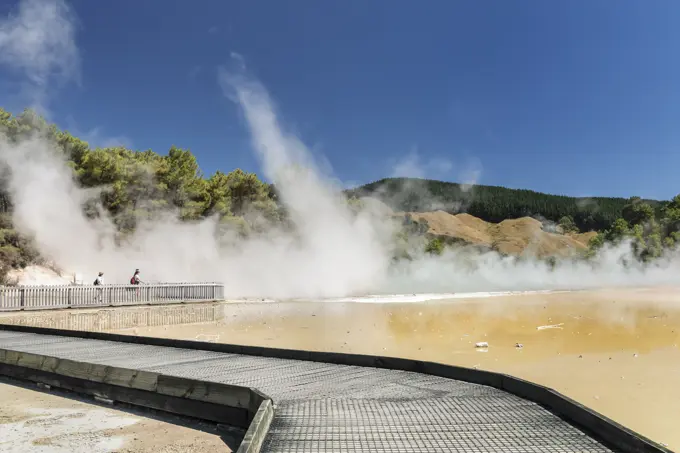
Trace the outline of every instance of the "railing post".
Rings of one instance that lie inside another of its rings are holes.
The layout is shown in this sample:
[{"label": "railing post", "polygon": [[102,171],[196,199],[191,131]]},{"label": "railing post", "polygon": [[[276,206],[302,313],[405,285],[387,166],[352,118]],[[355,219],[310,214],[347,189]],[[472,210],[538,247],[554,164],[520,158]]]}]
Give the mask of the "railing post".
[{"label": "railing post", "polygon": [[72,304],[72,289],[70,286],[67,291],[67,304],[68,308],[71,308]]},{"label": "railing post", "polygon": [[25,290],[24,288],[20,288],[20,306],[21,310],[24,310],[25,306]]}]

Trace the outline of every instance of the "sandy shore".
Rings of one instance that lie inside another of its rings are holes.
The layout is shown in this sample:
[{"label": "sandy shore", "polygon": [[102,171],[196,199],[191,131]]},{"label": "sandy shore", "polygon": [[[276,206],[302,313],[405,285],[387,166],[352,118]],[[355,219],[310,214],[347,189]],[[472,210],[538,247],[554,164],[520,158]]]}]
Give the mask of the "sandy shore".
[{"label": "sandy shore", "polygon": [[[506,296],[489,298],[454,299],[412,303],[291,302],[227,305],[225,322],[127,330],[122,333],[289,348],[375,354],[420,359],[504,372],[552,387],[642,434],[673,449],[680,450],[680,413],[678,409],[680,396],[680,288],[640,288]],[[487,349],[475,348],[476,342],[489,342]]]},{"label": "sandy shore", "polygon": [[205,453],[217,451],[224,452],[236,451],[240,440],[239,436],[215,432],[214,425],[200,423],[166,414],[159,418],[157,412],[136,410],[92,404],[91,400],[77,398],[74,394],[55,391],[44,392],[19,382],[2,378],[0,382],[0,451],[7,453],[174,453]]}]

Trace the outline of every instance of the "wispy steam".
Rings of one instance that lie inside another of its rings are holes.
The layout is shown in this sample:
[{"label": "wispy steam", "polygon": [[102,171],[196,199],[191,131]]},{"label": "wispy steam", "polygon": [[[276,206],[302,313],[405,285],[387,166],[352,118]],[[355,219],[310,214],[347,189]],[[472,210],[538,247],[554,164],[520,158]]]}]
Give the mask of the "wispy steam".
[{"label": "wispy steam", "polygon": [[0,22],[0,63],[13,70],[21,73],[26,77],[28,85],[25,90],[31,95],[33,107],[45,107],[45,98],[48,94],[48,88],[53,83],[58,84],[69,81],[80,81],[80,57],[75,41],[75,19],[68,5],[62,0],[22,0],[16,9],[5,19]]},{"label": "wispy steam", "polygon": [[452,177],[451,172],[453,168],[453,164],[450,160],[443,158],[435,158],[423,161],[417,147],[414,147],[408,154],[400,158],[394,164],[390,176],[395,177],[417,178],[424,179],[448,179]]},{"label": "wispy steam", "polygon": [[73,118],[67,119],[68,129],[73,135],[88,143],[91,148],[128,147],[126,148],[133,149],[133,143],[131,139],[123,135],[111,135],[107,134],[105,128],[97,126],[85,131],[81,130]]},{"label": "wispy steam", "polygon": [[343,197],[333,186],[322,180],[307,149],[299,139],[282,131],[275,114],[270,98],[262,85],[245,75],[243,61],[238,57],[239,66],[234,73],[222,68],[219,73],[219,81],[226,95],[238,102],[247,121],[252,137],[253,146],[262,164],[264,172],[276,185],[300,234],[300,240],[295,248],[289,248],[289,253],[275,258],[283,260],[271,271],[278,274],[292,263],[298,269],[289,281],[299,281],[300,288],[315,286],[321,281],[323,287],[315,290],[335,294],[368,290],[384,276],[388,264],[385,260],[384,228],[378,228],[365,216],[354,217],[347,208]]}]

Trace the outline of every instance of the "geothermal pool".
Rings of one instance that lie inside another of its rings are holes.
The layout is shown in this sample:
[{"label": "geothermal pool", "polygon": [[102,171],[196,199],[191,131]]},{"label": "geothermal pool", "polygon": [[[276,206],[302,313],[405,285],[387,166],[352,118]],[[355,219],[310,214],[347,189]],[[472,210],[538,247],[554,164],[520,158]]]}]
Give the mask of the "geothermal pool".
[{"label": "geothermal pool", "polygon": [[[215,323],[129,329],[120,333],[289,348],[375,354],[419,359],[503,372],[551,387],[656,441],[680,451],[680,411],[680,298],[680,288],[658,287],[595,290],[572,292],[493,293],[368,296],[320,301],[234,302],[225,306],[225,320]],[[476,342],[488,342],[488,348],[475,348]]]}]

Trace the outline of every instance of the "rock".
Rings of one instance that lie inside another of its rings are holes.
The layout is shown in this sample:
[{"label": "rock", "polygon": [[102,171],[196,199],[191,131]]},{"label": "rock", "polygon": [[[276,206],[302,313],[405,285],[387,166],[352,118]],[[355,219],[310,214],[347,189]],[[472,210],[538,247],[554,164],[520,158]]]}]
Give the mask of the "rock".
[{"label": "rock", "polygon": [[65,273],[61,274],[50,268],[37,265],[30,265],[22,269],[13,269],[8,272],[7,276],[8,280],[14,282],[19,286],[28,285],[69,285],[73,284],[75,278],[73,273]]}]

